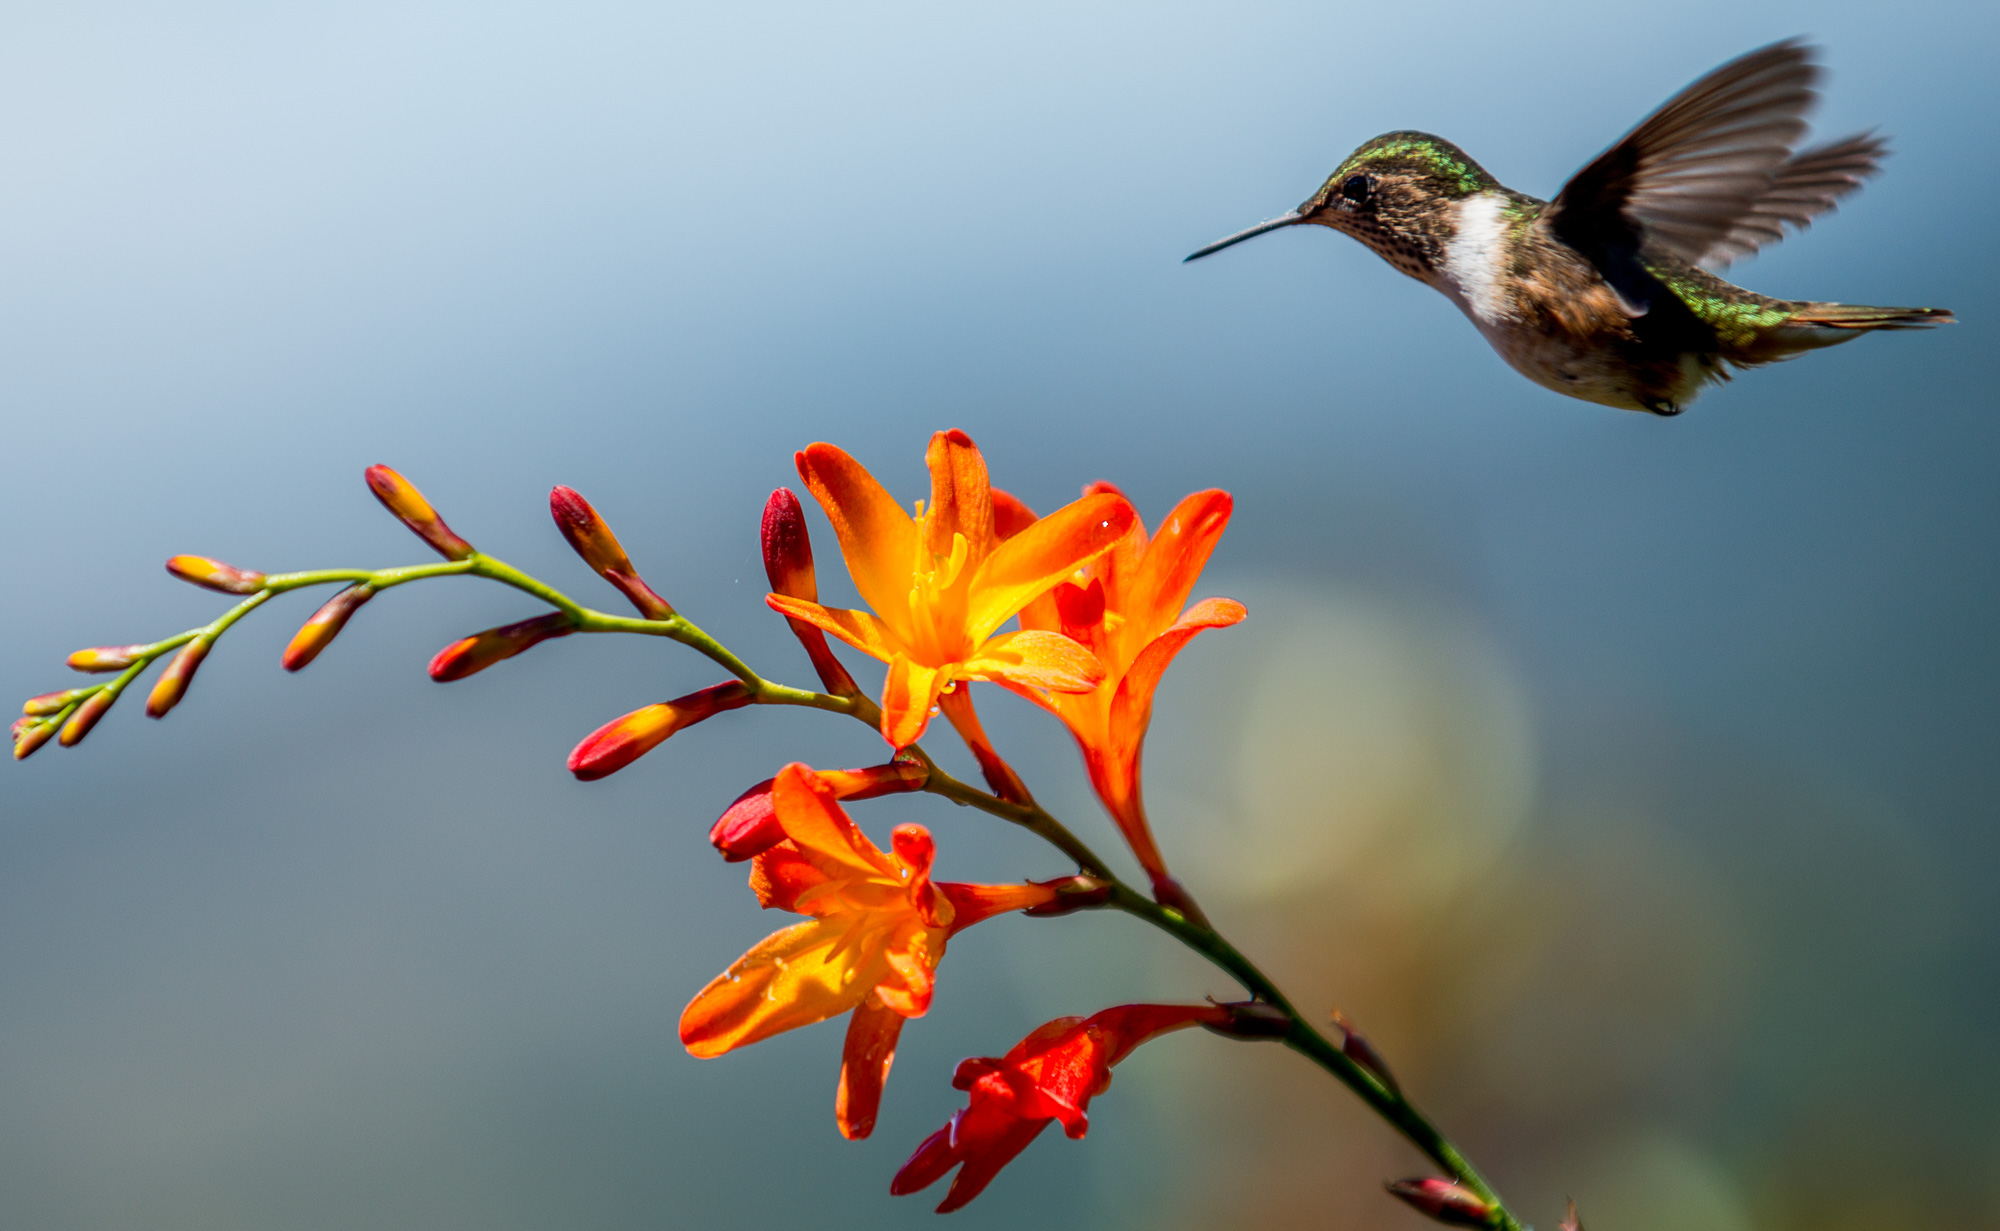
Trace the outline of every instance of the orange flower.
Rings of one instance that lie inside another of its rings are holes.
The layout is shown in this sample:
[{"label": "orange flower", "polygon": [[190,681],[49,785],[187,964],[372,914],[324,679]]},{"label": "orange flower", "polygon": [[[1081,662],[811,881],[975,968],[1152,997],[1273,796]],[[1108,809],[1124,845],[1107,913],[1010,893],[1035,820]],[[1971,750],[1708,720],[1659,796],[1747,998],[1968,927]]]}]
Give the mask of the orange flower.
[{"label": "orange flower", "polygon": [[[1081,749],[1094,788],[1156,885],[1178,897],[1150,831],[1141,794],[1140,764],[1155,688],[1177,652],[1201,630],[1235,624],[1247,615],[1243,605],[1231,599],[1212,598],[1181,609],[1229,519],[1233,501],[1228,493],[1213,489],[1187,496],[1168,516],[1151,539],[1134,512],[1127,532],[1113,549],[1022,611],[1022,627],[1060,632],[1088,648],[1105,667],[1106,676],[1094,690],[1077,694],[1008,684],[1065,722]],[[1113,499],[1130,511],[1129,501],[1108,484],[1093,484],[1090,499]]]},{"label": "orange flower", "polygon": [[837,802],[836,789],[803,764],[787,765],[772,782],[773,808],[787,839],[754,858],[750,884],[764,906],[812,916],[761,941],[701,992],[683,1013],[679,1037],[692,1055],[705,1059],[852,1010],[836,1104],[837,1121],[844,1136],[862,1138],[870,1132],[904,1019],[925,1014],[933,994],[934,972],[951,935],[995,914],[1053,902],[1057,890],[1033,884],[990,886],[932,882],[934,843],[926,828],[907,824],[894,830],[891,854],[882,852],[858,830]]},{"label": "orange flower", "polygon": [[874,612],[831,609],[780,593],[767,596],[768,604],[785,615],[817,626],[889,665],[882,701],[882,734],[898,749],[919,739],[942,692],[955,680],[983,679],[1056,693],[1089,692],[1104,679],[1104,668],[1089,652],[1059,632],[1038,628],[995,635],[1000,626],[1050,587],[1111,548],[1128,534],[1136,520],[1128,502],[1113,495],[1089,495],[1003,540],[996,530],[995,501],[983,459],[970,437],[957,430],[934,434],[926,454],[933,487],[928,506],[920,504],[913,519],[857,461],[831,444],[813,444],[796,456],[800,475],[833,523],[853,583]]}]

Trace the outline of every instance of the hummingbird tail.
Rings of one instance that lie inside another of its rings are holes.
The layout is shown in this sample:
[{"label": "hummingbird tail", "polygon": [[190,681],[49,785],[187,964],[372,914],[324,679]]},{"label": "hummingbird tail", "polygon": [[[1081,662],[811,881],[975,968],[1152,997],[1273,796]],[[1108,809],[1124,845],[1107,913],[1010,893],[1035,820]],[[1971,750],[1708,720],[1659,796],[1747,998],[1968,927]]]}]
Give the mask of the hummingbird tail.
[{"label": "hummingbird tail", "polygon": [[1934,308],[1912,308],[1814,303],[1795,313],[1786,322],[1786,326],[1814,326],[1837,330],[1860,331],[1930,328],[1938,325],[1956,323],[1951,310]]}]

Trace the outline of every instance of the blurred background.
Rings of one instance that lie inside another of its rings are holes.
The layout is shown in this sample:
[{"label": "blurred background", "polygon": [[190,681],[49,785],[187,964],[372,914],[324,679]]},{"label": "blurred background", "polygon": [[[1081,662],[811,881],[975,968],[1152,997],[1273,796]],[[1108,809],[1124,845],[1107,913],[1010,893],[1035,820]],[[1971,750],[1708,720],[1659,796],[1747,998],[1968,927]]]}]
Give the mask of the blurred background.
[{"label": "blurred background", "polygon": [[[225,602],[161,573],[178,551],[271,570],[427,559],[360,483],[370,462],[402,468],[473,542],[608,609],[618,601],[566,553],[544,510],[553,482],[590,495],[664,594],[780,679],[811,673],[761,599],[757,513],[806,441],[834,439],[914,500],[928,432],[960,425],[984,446],[998,482],[1046,510],[1106,477],[1157,518],[1190,489],[1228,487],[1239,511],[1198,593],[1242,598],[1250,621],[1196,642],[1161,692],[1149,787],[1169,857],[1222,925],[1315,1011],[1344,1010],[1526,1217],[1551,1228],[1573,1195],[1594,1231],[1757,1231],[1998,1226],[2000,1034],[2000,641],[2000,423],[1992,380],[1997,10],[1985,4],[1369,5],[11,4],[0,27],[0,472],[14,527],[0,550],[0,692],[13,699],[67,685],[71,649],[157,638],[210,619]],[[863,765],[881,751],[864,729],[811,714],[739,712],[684,734],[614,779],[580,785],[562,767],[572,743],[615,714],[713,682],[715,669],[674,646],[575,637],[446,689],[424,678],[427,656],[458,635],[536,612],[510,591],[453,581],[391,592],[297,677],[276,657],[316,598],[284,598],[231,632],[168,722],[121,704],[83,746],[0,769],[0,1224],[55,1229],[917,1227],[942,1193],[890,1199],[894,1167],[961,1102],[948,1072],[1056,1015],[1234,990],[1127,919],[998,920],[955,944],[934,1013],[908,1031],[875,1138],[846,1144],[831,1123],[840,1026],[801,1031],[714,1062],[685,1056],[674,1024],[695,989],[775,925],[703,839],[722,806],[786,760]],[[1186,251],[1297,204],[1363,138],[1409,126],[1450,136],[1510,186],[1541,195],[1691,78],[1754,45],[1804,32],[1828,49],[1822,137],[1879,125],[1895,139],[1886,174],[1834,216],[1733,274],[1773,295],[1956,308],[1957,328],[1872,338],[1737,379],[1669,422],[1557,398],[1508,371],[1448,303],[1338,235],[1292,230],[1185,268]],[[954,1226],[1415,1228],[1378,1184],[1426,1170],[1418,1156],[1300,1059],[1189,1032],[1141,1050],[1095,1107],[1089,1140],[1041,1139]],[[1058,874],[1058,858],[982,818],[903,798],[859,809],[871,833],[914,819],[938,832],[941,876],[974,880]],[[1011,697],[981,694],[990,728],[1048,803],[1111,848],[1064,734]],[[819,522],[826,591],[849,593]]]}]

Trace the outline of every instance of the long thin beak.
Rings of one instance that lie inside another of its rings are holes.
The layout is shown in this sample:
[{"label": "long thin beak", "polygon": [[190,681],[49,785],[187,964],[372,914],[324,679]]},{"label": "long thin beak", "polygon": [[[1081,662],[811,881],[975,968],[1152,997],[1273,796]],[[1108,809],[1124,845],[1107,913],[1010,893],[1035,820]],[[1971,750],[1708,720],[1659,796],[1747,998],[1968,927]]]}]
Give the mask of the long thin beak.
[{"label": "long thin beak", "polygon": [[1273,230],[1304,222],[1304,215],[1297,209],[1226,237],[1201,248],[1184,258],[1184,263],[1199,259],[1246,240]]}]

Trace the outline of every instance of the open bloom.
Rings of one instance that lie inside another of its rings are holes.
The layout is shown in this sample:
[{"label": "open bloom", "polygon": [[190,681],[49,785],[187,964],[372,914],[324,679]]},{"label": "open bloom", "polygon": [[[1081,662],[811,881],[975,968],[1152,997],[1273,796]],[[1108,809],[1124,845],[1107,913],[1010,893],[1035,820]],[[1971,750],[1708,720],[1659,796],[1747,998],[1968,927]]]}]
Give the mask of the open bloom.
[{"label": "open bloom", "polygon": [[[1022,627],[1059,632],[1088,648],[1106,668],[1103,680],[1088,692],[1060,692],[1007,682],[1064,721],[1080,747],[1094,788],[1157,887],[1170,883],[1147,821],[1141,791],[1140,762],[1155,689],[1174,656],[1203,629],[1232,625],[1245,618],[1245,607],[1232,599],[1212,598],[1181,609],[1230,517],[1233,501],[1227,492],[1209,489],[1181,500],[1150,539],[1135,512],[1117,545],[1021,612]],[[1107,484],[1095,484],[1090,499],[1111,498],[1130,511],[1129,502]]]},{"label": "open bloom", "polygon": [[970,1092],[969,1105],[955,1113],[948,1124],[923,1142],[892,1180],[892,1195],[905,1195],[923,1189],[962,1165],[937,1212],[948,1213],[970,1202],[1052,1122],[1060,1122],[1069,1138],[1082,1138],[1088,1129],[1087,1104],[1110,1085],[1111,1069],[1140,1044],[1159,1035],[1193,1025],[1225,1026],[1233,1016],[1229,1006],[1134,1004],[1107,1009],[1088,1018],[1064,1017],[1043,1024],[1000,1058],[975,1058],[962,1061],[953,1076],[953,1087]]},{"label": "open bloom", "polygon": [[837,788],[802,764],[787,765],[772,782],[772,807],[786,840],[754,857],[750,884],[764,906],[812,916],[761,941],[698,995],[681,1017],[680,1038],[691,1054],[705,1059],[852,1010],[835,1109],[842,1134],[856,1139],[870,1132],[903,1022],[929,1010],[936,967],[952,934],[998,913],[1054,902],[1058,890],[1033,884],[986,886],[931,881],[934,844],[925,827],[906,824],[893,831],[892,853],[884,853],[857,829],[837,801]]},{"label": "open bloom", "polygon": [[[855,460],[831,444],[813,444],[797,455],[799,473],[832,522],[854,585],[873,611],[837,610],[785,594],[770,594],[767,603],[789,617],[810,623],[889,665],[881,701],[883,735],[898,749],[920,738],[940,695],[954,680],[990,680],[1055,693],[1089,692],[1105,677],[1094,655],[1058,631],[1042,628],[1000,633],[999,626],[1048,589],[1108,550],[1128,534],[1136,520],[1128,502],[1110,493],[1087,496],[1003,539],[996,525],[996,501],[983,459],[970,437],[957,430],[934,434],[927,451],[932,498],[912,516]],[[1003,496],[1003,511],[1019,506]]]}]

